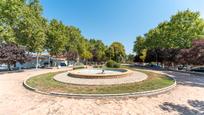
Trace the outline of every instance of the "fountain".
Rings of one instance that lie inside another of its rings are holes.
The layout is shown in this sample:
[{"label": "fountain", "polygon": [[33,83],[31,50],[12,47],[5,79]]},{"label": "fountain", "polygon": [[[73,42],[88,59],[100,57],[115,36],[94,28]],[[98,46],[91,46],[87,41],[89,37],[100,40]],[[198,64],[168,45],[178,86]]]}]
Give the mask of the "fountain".
[{"label": "fountain", "polygon": [[146,79],[147,79],[148,76],[147,75],[143,73],[122,68],[118,69],[97,69],[91,68],[93,69],[81,69],[69,71],[67,74],[67,72],[54,76],[54,80],[65,83],[79,85],[107,85],[122,84],[133,83],[142,81]]},{"label": "fountain", "polygon": [[91,78],[89,79],[96,78],[113,78],[120,77],[124,77],[132,73],[132,71],[125,69],[81,69],[77,70],[74,70],[69,72],[68,75],[68,76],[72,77],[83,78]]}]

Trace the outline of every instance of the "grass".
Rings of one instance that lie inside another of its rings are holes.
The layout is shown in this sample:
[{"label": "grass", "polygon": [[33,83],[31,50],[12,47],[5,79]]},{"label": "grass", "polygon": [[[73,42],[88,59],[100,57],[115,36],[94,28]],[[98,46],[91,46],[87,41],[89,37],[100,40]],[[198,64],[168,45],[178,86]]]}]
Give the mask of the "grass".
[{"label": "grass", "polygon": [[63,93],[88,94],[109,94],[126,93],[137,92],[153,90],[166,87],[171,85],[175,82],[174,81],[173,79],[168,77],[165,75],[151,72],[145,71],[140,71],[148,75],[148,79],[141,82],[125,84],[115,85],[98,86],[94,86],[76,85],[66,84],[59,82],[56,81],[52,78],[57,74],[61,73],[63,72],[48,73],[39,75],[31,78],[26,81],[27,84],[32,87],[36,88],[41,91],[48,92],[59,92]]}]

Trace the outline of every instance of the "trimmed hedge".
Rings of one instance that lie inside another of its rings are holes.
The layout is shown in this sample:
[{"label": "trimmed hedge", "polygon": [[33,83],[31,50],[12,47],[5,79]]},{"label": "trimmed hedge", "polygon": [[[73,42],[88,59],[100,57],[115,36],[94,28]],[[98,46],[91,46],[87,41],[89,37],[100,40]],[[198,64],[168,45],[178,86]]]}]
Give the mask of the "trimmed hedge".
[{"label": "trimmed hedge", "polygon": [[76,66],[72,68],[74,69],[72,70],[81,69],[86,68],[83,66]]},{"label": "trimmed hedge", "polygon": [[106,64],[107,67],[114,68],[120,68],[120,64],[112,60],[109,60]]},{"label": "trimmed hedge", "polygon": [[102,68],[104,66],[102,65],[94,65],[93,68]]}]

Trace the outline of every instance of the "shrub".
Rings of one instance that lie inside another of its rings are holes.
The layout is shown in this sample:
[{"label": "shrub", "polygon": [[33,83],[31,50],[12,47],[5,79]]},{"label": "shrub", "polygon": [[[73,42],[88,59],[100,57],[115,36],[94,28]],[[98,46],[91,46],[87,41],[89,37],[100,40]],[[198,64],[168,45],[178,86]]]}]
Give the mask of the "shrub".
[{"label": "shrub", "polygon": [[74,69],[72,70],[81,69],[86,68],[83,66],[76,66],[72,68]]},{"label": "shrub", "polygon": [[115,68],[120,68],[120,64],[118,63],[116,63],[112,66]]},{"label": "shrub", "polygon": [[120,64],[112,60],[109,60],[106,64],[107,67],[114,68],[120,68]]},{"label": "shrub", "polygon": [[115,62],[113,60],[109,60],[106,64],[107,67],[113,67],[113,66]]},{"label": "shrub", "polygon": [[102,68],[104,66],[102,65],[94,65],[93,68]]}]

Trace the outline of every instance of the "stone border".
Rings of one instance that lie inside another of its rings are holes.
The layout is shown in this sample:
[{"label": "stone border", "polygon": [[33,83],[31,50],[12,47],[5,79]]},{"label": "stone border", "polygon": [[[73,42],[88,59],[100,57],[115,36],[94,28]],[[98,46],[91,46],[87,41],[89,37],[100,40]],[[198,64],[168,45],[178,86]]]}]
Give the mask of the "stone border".
[{"label": "stone border", "polygon": [[69,76],[79,78],[93,79],[97,79],[110,78],[110,79],[113,78],[124,77],[128,75],[133,73],[131,70],[122,68],[120,69],[108,69],[106,70],[111,70],[115,71],[113,70],[124,71],[120,73],[108,74],[91,74],[77,73],[81,70],[83,69],[79,69],[71,71],[68,73]]},{"label": "stone border", "polygon": [[162,88],[154,90],[139,92],[128,93],[112,94],[81,94],[67,93],[51,92],[50,93],[41,91],[28,85],[26,82],[26,81],[32,77],[36,77],[34,76],[32,76],[27,78],[23,81],[23,85],[25,88],[35,92],[38,93],[46,95],[57,96],[65,97],[76,98],[117,98],[134,97],[151,96],[157,95],[160,94],[167,92],[176,87],[177,83],[175,79],[174,80],[173,75],[165,74],[166,75],[175,81],[174,82],[172,85],[171,85],[167,87]]}]

